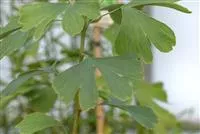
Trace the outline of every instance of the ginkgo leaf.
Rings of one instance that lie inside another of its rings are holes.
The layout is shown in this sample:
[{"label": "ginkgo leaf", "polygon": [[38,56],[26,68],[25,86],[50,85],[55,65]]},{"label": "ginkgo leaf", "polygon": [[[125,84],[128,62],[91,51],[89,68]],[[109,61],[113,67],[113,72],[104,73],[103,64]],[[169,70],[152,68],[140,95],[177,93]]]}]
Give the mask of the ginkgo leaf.
[{"label": "ginkgo leaf", "polygon": [[99,17],[100,13],[100,7],[99,2],[98,0],[88,1],[87,2],[82,0],[79,0],[81,1],[77,1],[74,5],[74,8],[77,9],[77,10],[80,14],[89,18],[90,19],[94,19],[98,17]]},{"label": "ginkgo leaf", "polygon": [[139,103],[144,106],[149,106],[154,111],[157,116],[159,120],[160,125],[164,125],[166,127],[172,127],[176,126],[177,122],[175,116],[174,116],[169,112],[163,108],[158,105],[154,100],[155,99],[156,99],[167,102],[167,96],[163,89],[162,90],[162,85],[158,83],[154,84],[151,85],[142,81],[138,82],[136,82],[135,92],[135,96]]},{"label": "ginkgo leaf", "polygon": [[24,120],[21,121],[16,127],[20,130],[20,134],[34,134],[34,133],[42,130],[48,128],[56,126],[62,126],[62,124],[56,120],[54,119],[53,118],[53,117],[45,115],[46,114],[40,113],[33,113],[31,114],[30,114],[26,116],[25,116]]},{"label": "ginkgo leaf", "polygon": [[[164,52],[168,52],[172,50],[176,42],[174,33],[173,32],[170,28],[163,23],[160,22],[150,17],[149,17],[141,11],[137,10],[138,7],[152,5],[161,6],[175,9],[185,13],[191,13],[188,9],[177,4],[175,2],[179,1],[177,0],[148,0],[150,1],[142,0],[136,0],[132,1],[126,5],[119,4],[108,6],[102,9],[103,10],[113,11],[116,10],[114,13],[112,11],[110,14],[115,23],[121,24],[119,33],[117,36],[113,36],[111,40],[115,40],[114,44],[113,41],[112,42],[115,46],[116,50],[115,51],[120,54],[129,53],[136,53],[139,57],[143,58],[146,63],[151,63],[153,58],[152,54],[151,49],[151,44],[154,44],[160,51]],[[113,29],[109,29],[110,31],[114,31]]]},{"label": "ginkgo leaf", "polygon": [[102,10],[114,11],[116,10],[116,12],[114,12],[110,13],[111,18],[117,23],[120,24],[122,16],[122,12],[120,8],[123,7],[130,7],[137,8],[145,6],[159,6],[166,7],[178,10],[179,11],[186,13],[191,13],[191,11],[190,11],[186,8],[178,4],[176,4],[177,1],[181,1],[179,0],[136,0],[132,1],[125,5],[123,4],[113,4],[102,8]]},{"label": "ginkgo leaf", "polygon": [[105,102],[105,104],[120,108],[121,109],[126,111],[141,125],[146,128],[151,129],[149,128],[154,128],[158,121],[156,116],[154,112],[153,112],[151,108],[144,106],[137,106],[127,105],[123,102],[119,100],[115,99],[115,101],[113,101]]},{"label": "ginkgo leaf", "polygon": [[8,84],[8,85],[1,93],[2,96],[8,96],[15,93],[20,92],[22,91],[18,88],[27,81],[34,76],[44,73],[48,73],[53,71],[50,69],[42,69],[40,70],[36,70],[24,73],[18,76],[19,77],[15,79]]},{"label": "ginkgo leaf", "polygon": [[53,106],[55,102],[57,97],[55,92],[54,91],[51,87],[42,87],[44,88],[39,88],[33,89],[29,92],[24,95],[25,96],[28,98],[31,108],[35,111],[40,112],[48,112]]},{"label": "ginkgo leaf", "polygon": [[99,2],[96,0],[92,1],[78,1],[73,4],[68,6],[65,12],[65,13],[62,24],[63,25],[63,29],[68,33],[74,36],[74,35],[79,34],[82,30],[84,26],[84,16],[88,18],[89,19],[93,19],[97,18],[100,14],[100,9]]},{"label": "ginkgo leaf", "polygon": [[28,30],[32,28],[37,27],[38,25],[43,23],[47,21],[51,21],[57,17],[66,7],[67,6],[63,3],[54,3],[40,2],[42,3],[38,3],[28,4],[26,5],[21,8],[20,9],[20,23],[22,24],[23,28],[23,30]]},{"label": "ginkgo leaf", "polygon": [[95,75],[94,73],[94,69],[91,63],[93,61],[89,60],[85,60],[85,61],[79,64],[74,66],[62,73],[56,77],[53,83],[53,86],[56,92],[62,100],[64,100],[66,104],[68,104],[72,101],[73,101],[75,95],[78,90],[80,90],[80,105],[83,110],[86,110],[95,106],[96,104],[97,96],[97,92],[95,84],[95,78],[94,80]]},{"label": "ginkgo leaf", "polygon": [[147,0],[149,1],[145,0],[136,0],[132,1],[128,4],[126,5],[131,7],[144,6],[152,5],[155,6],[159,6],[166,7],[178,10],[179,11],[186,13],[191,13],[191,11],[190,11],[186,8],[180,5],[175,3],[176,2],[181,0]]},{"label": "ginkgo leaf", "polygon": [[70,5],[66,10],[63,20],[62,25],[63,25],[63,29],[68,33],[74,36],[75,35],[81,32],[84,26],[84,19],[79,13],[76,9],[72,8],[74,7]]},{"label": "ginkgo leaf", "polygon": [[176,42],[174,33],[169,27],[162,23],[148,16],[142,12],[136,9],[128,7],[124,7],[126,8],[123,8],[122,16],[123,16],[119,34],[118,35],[115,43],[116,45],[116,50],[119,54],[130,53],[134,52],[135,53],[142,57],[147,62],[151,62],[152,60],[151,43],[153,43],[160,51],[164,52],[168,52],[172,49]]},{"label": "ginkgo leaf", "polygon": [[10,54],[24,45],[28,37],[28,34],[24,32],[18,31],[17,31],[15,32],[11,34],[10,34],[4,38],[2,38],[4,39],[0,41],[0,59],[1,59],[5,56],[11,55]]},{"label": "ginkgo leaf", "polygon": [[154,128],[158,121],[156,116],[152,109],[147,107],[139,106],[121,106],[118,108],[120,108],[130,113],[130,114],[138,123],[144,127],[149,129]]},{"label": "ginkgo leaf", "polygon": [[144,81],[139,81],[135,83],[136,95],[136,96],[142,105],[143,104],[150,103],[155,99],[165,102],[167,102],[167,95],[164,89],[163,90],[163,86],[162,83],[158,83],[150,84]]},{"label": "ginkgo leaf", "polygon": [[163,87],[163,83],[159,82],[158,83],[154,83],[152,86],[152,90],[153,88],[152,92],[152,96],[157,99],[164,102],[167,102],[168,99],[167,94]]},{"label": "ginkgo leaf", "polygon": [[53,87],[60,98],[61,99],[68,105],[72,100],[73,102],[74,97],[76,93],[80,87],[81,78],[80,77],[80,66],[78,65],[76,65],[72,67],[61,73],[57,76],[56,77],[54,81],[53,82]]},{"label": "ginkgo leaf", "polygon": [[47,28],[49,24],[50,23],[60,14],[64,11],[67,6],[67,4],[65,3],[55,3],[42,2],[38,3],[28,4],[20,8],[20,19],[19,21],[22,26],[22,29],[25,31],[29,30],[33,28],[37,28],[36,29],[35,35],[34,35],[36,39],[38,39],[43,35]]},{"label": "ginkgo leaf", "polygon": [[138,80],[143,78],[143,71],[139,60],[137,60],[135,56],[121,56],[117,57],[109,58],[91,59],[87,59],[82,62],[79,64],[72,67],[64,72],[63,72],[56,77],[53,83],[53,86],[56,92],[60,97],[60,98],[64,100],[66,104],[68,104],[73,100],[75,95],[78,90],[80,90],[80,105],[83,110],[85,110],[91,108],[95,106],[98,95],[95,82],[95,68],[99,68],[102,73],[112,92],[111,93],[115,96],[123,100],[125,100],[129,99],[132,95],[131,81]]},{"label": "ginkgo leaf", "polygon": [[155,103],[151,103],[153,104],[149,104],[149,105],[155,113],[159,119],[159,122],[165,126],[166,128],[173,127],[171,128],[176,127],[177,123],[176,117],[171,113],[167,110],[163,108],[157,104]]}]

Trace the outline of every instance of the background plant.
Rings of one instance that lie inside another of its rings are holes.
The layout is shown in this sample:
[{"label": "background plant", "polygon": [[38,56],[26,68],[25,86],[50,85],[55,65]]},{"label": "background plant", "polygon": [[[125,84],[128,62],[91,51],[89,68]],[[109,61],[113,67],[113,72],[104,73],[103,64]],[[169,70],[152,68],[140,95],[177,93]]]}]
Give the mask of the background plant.
[{"label": "background plant", "polygon": [[[104,104],[112,106],[108,112],[112,115],[114,111],[112,107],[117,107],[130,113],[134,118],[137,123],[134,123],[138,133],[166,133],[167,129],[177,127],[177,123],[175,117],[162,108],[153,101],[154,98],[166,102],[167,98],[161,83],[149,84],[143,80],[143,75],[142,62],[149,63],[153,60],[150,44],[154,44],[160,51],[166,52],[170,51],[175,44],[175,37],[173,31],[164,24],[145,15],[142,11],[143,6],[154,5],[169,7],[188,13],[190,12],[185,8],[176,4],[174,0],[160,1],[151,0],[149,1],[134,1],[125,5],[121,4],[110,5],[106,6],[100,2],[96,1],[74,1],[55,3],[44,3],[28,4],[20,8],[15,17],[12,17],[9,24],[1,29],[1,44],[0,57],[14,53],[9,59],[17,66],[12,66],[14,76],[20,72],[26,72],[21,74],[3,90],[1,98],[1,107],[4,108],[8,102],[19,95],[27,97],[31,107],[25,108],[26,113],[30,114],[21,121],[18,126],[22,133],[33,133],[42,129],[52,127],[44,131],[55,133],[66,133],[67,131],[77,133],[79,127],[83,128],[87,126],[92,130],[84,133],[90,133],[95,132],[95,123],[94,111],[89,109],[93,109],[96,105],[97,98],[100,97],[104,100]],[[96,59],[91,52],[92,44],[89,24],[95,23],[105,15],[100,16],[100,10],[108,10],[115,23],[110,28],[105,31],[105,37],[110,40],[113,45],[113,58],[106,58]],[[71,116],[59,122],[43,113],[47,113],[52,108],[58,94],[58,99],[68,105],[75,98],[74,115],[76,121],[71,121]],[[59,39],[63,36],[63,32],[55,37],[51,30],[57,27],[63,27],[64,31],[71,35],[75,36],[72,42],[71,48],[67,48],[66,44],[62,43]],[[82,112],[86,109],[88,117],[92,117],[90,122],[85,123],[84,118],[76,129],[80,108]],[[42,55],[36,56],[38,43],[40,46],[45,39],[46,44],[45,47],[44,60],[38,59]],[[119,133],[126,132],[129,127],[119,130],[115,130],[116,127],[111,122],[115,120],[108,118],[107,131],[119,131]],[[63,72],[58,68],[70,62],[75,65]],[[95,69],[99,68],[103,76],[95,81]],[[125,118],[129,118],[125,112],[119,112],[121,119],[119,122],[120,126]],[[29,124],[34,124],[35,121],[40,121],[40,125],[33,127],[25,127]],[[60,46],[60,51],[56,53],[57,48],[55,44]],[[133,95],[134,93],[134,102],[131,104]],[[34,62],[26,62],[31,59]],[[87,28],[89,28],[88,33],[86,33]],[[80,39],[80,44],[76,41]],[[94,83],[97,83],[97,89]],[[77,36],[81,33],[81,37]],[[58,57],[59,53],[62,56]],[[80,64],[77,63],[83,60]],[[125,121],[128,125],[128,120]],[[135,128],[131,125],[130,128]],[[31,54],[29,58],[26,57]],[[113,128],[114,130],[108,130]]]}]

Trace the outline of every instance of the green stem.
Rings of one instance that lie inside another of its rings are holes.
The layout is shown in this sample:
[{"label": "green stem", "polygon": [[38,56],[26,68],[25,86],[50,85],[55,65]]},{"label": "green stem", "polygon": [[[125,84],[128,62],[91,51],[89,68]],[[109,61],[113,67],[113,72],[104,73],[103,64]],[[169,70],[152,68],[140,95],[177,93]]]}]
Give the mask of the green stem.
[{"label": "green stem", "polygon": [[81,62],[83,60],[84,56],[85,40],[87,27],[87,25],[86,23],[81,33],[81,37],[80,46],[80,57],[79,62]]},{"label": "green stem", "polygon": [[[79,132],[79,126],[80,116],[81,110],[79,102],[79,91],[78,91],[75,97],[74,102],[74,118],[73,127],[72,134],[78,134]],[[87,27],[87,24],[86,23],[81,33],[80,48],[80,57],[79,62],[80,62],[84,59],[84,55],[85,39]]]},{"label": "green stem", "polygon": [[81,111],[79,101],[79,91],[78,91],[75,97],[74,102],[74,118],[73,127],[72,134],[78,134],[79,133],[79,129],[80,115]]}]

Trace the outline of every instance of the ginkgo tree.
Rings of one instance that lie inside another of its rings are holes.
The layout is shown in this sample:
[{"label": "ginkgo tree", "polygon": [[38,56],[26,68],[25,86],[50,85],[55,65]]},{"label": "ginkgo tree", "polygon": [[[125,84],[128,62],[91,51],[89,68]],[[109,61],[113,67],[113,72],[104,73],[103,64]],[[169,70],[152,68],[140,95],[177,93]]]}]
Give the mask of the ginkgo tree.
[{"label": "ginkgo tree", "polygon": [[[144,81],[144,71],[143,67],[145,63],[151,63],[153,59],[151,47],[153,45],[162,52],[168,52],[172,50],[176,43],[176,38],[174,32],[165,24],[151,17],[142,10],[144,6],[160,6],[174,9],[186,13],[191,13],[188,9],[176,3],[178,0],[133,0],[126,4],[117,4],[103,5],[101,0],[75,0],[63,1],[57,3],[43,2],[28,3],[21,7],[16,16],[12,17],[6,26],[1,28],[0,35],[0,59],[13,53],[29,44],[33,45],[42,39],[53,23],[58,21],[65,32],[72,36],[80,36],[79,63],[62,72],[58,72],[54,67],[40,68],[21,74],[6,87],[1,93],[1,103],[0,108],[4,108],[7,103],[13,98],[19,95],[26,94],[30,92],[34,92],[34,88],[26,90],[19,87],[35,76],[47,74],[54,74],[54,78],[51,82],[51,87],[54,90],[44,90],[39,94],[48,100],[50,98],[58,98],[64,102],[67,106],[73,102],[74,104],[74,122],[71,128],[66,128],[58,121],[47,115],[48,110],[43,107],[39,107],[37,103],[46,103],[47,107],[52,107],[54,101],[44,102],[44,99],[38,99],[34,105],[36,107],[35,111],[28,115],[16,126],[22,134],[31,134],[50,127],[58,126],[63,129],[63,133],[70,133],[75,134],[79,133],[80,112],[96,108],[98,97],[104,100],[101,105],[107,105],[118,108],[127,112],[138,123],[138,133],[167,133],[168,128],[176,128],[177,124],[175,117],[157,104],[154,100],[156,99],[167,103],[167,97],[161,83],[151,84]],[[92,24],[97,22],[106,15],[110,15],[114,23],[104,31],[104,36],[113,44],[113,57],[94,58],[85,53],[85,40],[88,27]],[[108,90],[100,90],[97,88],[99,83],[95,77],[95,73],[97,69],[101,72],[104,83]],[[104,14],[101,14],[101,11],[108,11]],[[51,96],[44,96],[48,92]],[[131,102],[134,98],[134,106]]]}]

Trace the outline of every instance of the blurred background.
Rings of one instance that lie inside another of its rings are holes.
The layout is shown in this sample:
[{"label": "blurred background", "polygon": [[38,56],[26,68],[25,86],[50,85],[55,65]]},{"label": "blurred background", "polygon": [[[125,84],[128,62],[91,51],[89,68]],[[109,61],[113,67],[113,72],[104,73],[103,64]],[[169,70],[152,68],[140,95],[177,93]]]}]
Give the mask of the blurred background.
[{"label": "blurred background", "polygon": [[[181,0],[180,4],[186,7],[192,11],[192,14],[184,14],[171,9],[158,7],[149,7],[144,10],[153,17],[165,23],[173,29],[177,38],[177,44],[173,51],[169,53],[162,53],[153,47],[154,57],[153,64],[149,65],[146,65],[146,79],[151,82],[157,82],[159,81],[164,83],[164,87],[168,95],[168,104],[157,102],[171,112],[175,114],[179,121],[183,130],[182,133],[195,134],[200,134],[200,37],[199,33],[200,29],[200,0]],[[4,57],[0,62],[0,92],[4,89],[8,83],[14,79],[18,75],[29,70],[51,66],[56,62],[59,71],[63,71],[76,63],[78,59],[79,37],[70,37],[61,29],[59,22],[52,25],[47,33],[41,41],[33,45],[27,44],[21,49],[8,57]],[[30,94],[26,94],[23,96],[19,96],[15,98],[9,103],[7,107],[0,111],[0,134],[18,134],[18,131],[14,129],[15,124],[20,121],[25,114],[31,112],[32,109],[39,107],[31,102],[32,99]],[[131,124],[133,123],[125,113],[116,110],[105,106],[105,110],[109,116],[106,120],[108,125],[107,130],[114,134],[133,133],[131,129]],[[0,0],[0,26],[5,26],[8,22],[10,16],[16,15],[16,12],[20,6],[34,0]],[[72,122],[72,109],[68,108],[61,101],[57,100],[52,102],[52,108],[46,108],[49,110],[49,114],[53,116],[57,119],[69,124]],[[95,133],[95,116],[94,112],[90,111],[86,113],[82,113],[82,133],[84,134],[91,133],[89,134]],[[112,55],[112,44],[101,34],[100,39],[102,52],[102,56],[106,57]],[[86,54],[94,55],[92,51],[93,47],[93,38],[92,33],[95,26],[90,26],[88,32],[86,42]],[[50,76],[42,76],[31,80],[31,84],[45,85],[46,87],[50,88]],[[98,24],[98,29],[103,32],[112,22],[108,15]],[[128,0],[105,0],[103,4],[109,4],[123,2],[128,2]],[[56,128],[51,130],[52,133],[60,133]],[[52,0],[52,2],[56,2],[58,0]],[[28,83],[25,87],[30,85]]]},{"label": "blurred background", "polygon": [[182,0],[179,4],[183,5],[192,11],[192,14],[183,14],[179,12],[165,8],[155,7],[151,8],[151,13],[153,17],[169,25],[174,31],[176,35],[177,41],[176,47],[169,53],[165,54],[161,53],[154,49],[154,61],[151,67],[151,81],[160,81],[164,82],[168,95],[168,99],[171,106],[167,107],[172,111],[177,114],[185,109],[192,114],[187,114],[181,118],[196,121],[200,121],[200,87],[199,83],[200,77],[200,34],[199,36],[200,28],[200,0],[192,0],[190,1],[186,0]]}]

